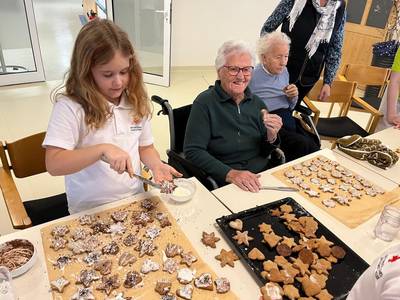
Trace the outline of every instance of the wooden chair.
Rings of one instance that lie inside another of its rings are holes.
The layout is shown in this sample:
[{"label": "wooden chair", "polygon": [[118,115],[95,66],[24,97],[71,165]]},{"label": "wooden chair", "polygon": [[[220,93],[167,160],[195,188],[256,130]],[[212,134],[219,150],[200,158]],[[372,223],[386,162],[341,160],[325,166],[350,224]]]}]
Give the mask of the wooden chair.
[{"label": "wooden chair", "polygon": [[[320,101],[318,98],[319,92],[323,84],[321,79],[317,83],[304,99],[304,101],[309,108],[313,111],[314,115],[313,120],[321,139],[333,141],[341,137],[349,135],[358,134],[364,137],[374,132],[376,126],[381,116],[380,112],[358,97],[354,97],[354,93],[356,88],[356,83],[352,81],[345,81],[335,80],[331,87],[331,94],[327,101],[333,104],[339,103],[340,109],[338,117],[332,117],[329,115],[325,118],[321,118],[319,109],[310,101]],[[363,128],[347,116],[351,102],[355,102],[367,112],[371,114],[373,120],[366,129]]]},{"label": "wooden chair", "polygon": [[0,186],[8,211],[12,225],[15,229],[20,229],[36,225],[68,215],[68,210],[67,201],[65,193],[41,199],[26,201],[23,202],[13,178],[13,175],[18,178],[25,178],[34,175],[46,172],[45,159],[45,149],[41,146],[46,132],[42,132],[37,134],[29,136],[11,143],[3,142],[0,143],[0,155],[2,166],[0,169]]},{"label": "wooden chair", "polygon": [[[347,64],[344,69],[343,74],[338,76],[340,80],[349,81],[353,81],[357,82],[357,87],[364,90],[364,96],[357,98],[360,98],[373,107],[377,110],[379,110],[381,100],[389,81],[391,70],[387,68],[383,68],[374,66],[355,64]],[[359,105],[353,101],[349,109],[352,110],[363,111],[364,109]],[[372,118],[370,118],[369,123],[372,122]],[[330,111],[331,111],[333,106],[331,106]],[[355,98],[357,96],[352,96]]]}]

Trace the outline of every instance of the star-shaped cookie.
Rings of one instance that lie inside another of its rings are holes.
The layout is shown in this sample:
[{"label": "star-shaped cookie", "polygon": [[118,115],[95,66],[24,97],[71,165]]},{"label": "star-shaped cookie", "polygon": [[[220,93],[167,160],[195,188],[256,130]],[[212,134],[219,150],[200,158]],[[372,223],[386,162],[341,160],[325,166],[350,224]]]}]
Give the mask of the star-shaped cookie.
[{"label": "star-shaped cookie", "polygon": [[249,246],[249,241],[253,240],[254,238],[250,236],[248,236],[248,231],[240,232],[241,231],[236,231],[236,235],[233,236],[233,240],[234,239],[237,241],[238,245],[245,244],[247,246]]},{"label": "star-shaped cookie", "polygon": [[217,242],[221,239],[217,237],[216,237],[214,232],[209,233],[205,232],[202,233],[202,238],[201,240],[203,244],[212,248],[216,248],[216,242]]},{"label": "star-shaped cookie", "polygon": [[220,254],[215,257],[215,258],[221,262],[221,266],[223,267],[226,265],[230,265],[228,266],[234,267],[234,261],[239,260],[239,257],[231,250],[228,251],[224,249],[221,249]]}]

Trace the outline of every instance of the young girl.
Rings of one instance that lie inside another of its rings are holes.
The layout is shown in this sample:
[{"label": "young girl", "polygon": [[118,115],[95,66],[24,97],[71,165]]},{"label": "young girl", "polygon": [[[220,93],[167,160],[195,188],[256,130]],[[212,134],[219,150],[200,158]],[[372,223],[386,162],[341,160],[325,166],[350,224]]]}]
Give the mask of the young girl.
[{"label": "young girl", "polygon": [[110,21],[97,19],[86,24],[78,34],[72,54],[71,65],[65,84],[65,91],[60,92],[61,87],[56,90],[53,96],[55,103],[43,144],[46,149],[46,164],[48,172],[53,175],[65,175],[65,181],[69,212],[74,213],[106,203],[121,199],[143,191],[142,183],[138,179],[133,179],[128,175],[141,173],[141,161],[152,170],[155,181],[172,180],[172,176],[182,176],[175,169],[161,162],[159,155],[153,145],[150,122],[151,109],[148,97],[144,86],[141,67],[126,33]]}]

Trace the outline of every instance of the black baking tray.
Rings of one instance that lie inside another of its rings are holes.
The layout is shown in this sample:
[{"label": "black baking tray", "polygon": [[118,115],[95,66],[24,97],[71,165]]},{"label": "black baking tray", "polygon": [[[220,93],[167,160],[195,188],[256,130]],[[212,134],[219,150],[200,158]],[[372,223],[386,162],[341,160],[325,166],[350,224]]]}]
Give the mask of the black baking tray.
[{"label": "black baking tray", "polygon": [[[274,217],[269,214],[269,210],[277,208],[284,204],[292,205],[293,213],[298,217],[312,215],[293,199],[289,197],[271,203],[259,206],[233,214],[216,219],[216,221],[230,242],[233,247],[243,258],[247,265],[258,280],[260,286],[265,284],[266,280],[260,275],[263,270],[262,261],[252,260],[248,258],[247,254],[253,247],[257,247],[265,255],[266,259],[274,260],[275,255],[279,255],[275,250],[270,248],[267,244],[261,242],[263,238],[262,234],[259,230],[258,225],[262,223],[270,224],[276,234],[282,236],[293,237],[297,243],[300,236],[296,233],[287,229],[283,220],[278,217]],[[334,296],[334,299],[345,299],[348,293],[354,284],[363,272],[369,266],[365,261],[328,229],[315,218],[318,223],[317,237],[324,235],[326,239],[343,248],[346,252],[346,256],[336,264],[332,264],[332,270],[329,271],[329,275],[326,286],[327,290]],[[237,232],[229,226],[229,222],[240,218],[243,222],[243,231],[248,231],[253,240],[249,242],[250,246],[240,245],[232,238]],[[299,290],[300,294],[304,296],[300,283],[296,279],[294,284]]]}]

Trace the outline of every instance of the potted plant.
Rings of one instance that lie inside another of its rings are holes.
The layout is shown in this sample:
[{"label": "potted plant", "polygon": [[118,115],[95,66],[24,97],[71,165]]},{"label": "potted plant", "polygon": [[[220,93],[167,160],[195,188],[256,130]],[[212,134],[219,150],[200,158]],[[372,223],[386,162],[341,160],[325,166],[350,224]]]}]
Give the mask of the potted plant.
[{"label": "potted plant", "polygon": [[381,67],[389,68],[391,67],[397,50],[399,46],[400,40],[400,0],[393,0],[394,14],[392,20],[388,22],[388,28],[386,36],[385,41],[376,43],[373,46],[373,56],[372,60],[371,65]]}]

